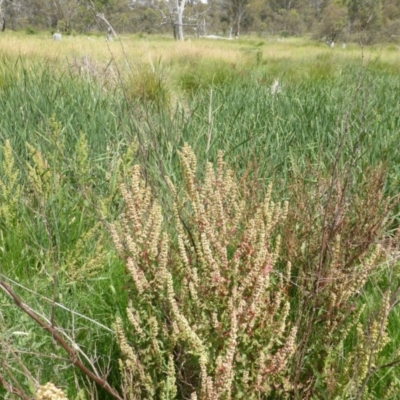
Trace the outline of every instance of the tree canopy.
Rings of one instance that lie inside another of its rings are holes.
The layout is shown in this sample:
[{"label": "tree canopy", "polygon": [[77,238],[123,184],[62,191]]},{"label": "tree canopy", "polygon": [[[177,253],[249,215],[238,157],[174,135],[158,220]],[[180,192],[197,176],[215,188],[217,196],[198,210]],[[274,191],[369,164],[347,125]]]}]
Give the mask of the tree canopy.
[{"label": "tree canopy", "polygon": [[[231,32],[238,37],[242,33],[256,33],[262,35],[309,35],[313,37],[333,41],[357,40],[360,34],[365,42],[382,41],[398,42],[400,38],[400,0],[207,0],[46,0],[0,0],[0,22],[3,29],[27,29],[32,32],[42,29],[58,30],[65,33],[78,32],[107,31],[105,20],[119,33],[163,33],[167,32],[172,33],[179,39],[183,39],[183,31],[187,36],[211,34],[227,35]],[[106,18],[97,18],[100,13]]]}]

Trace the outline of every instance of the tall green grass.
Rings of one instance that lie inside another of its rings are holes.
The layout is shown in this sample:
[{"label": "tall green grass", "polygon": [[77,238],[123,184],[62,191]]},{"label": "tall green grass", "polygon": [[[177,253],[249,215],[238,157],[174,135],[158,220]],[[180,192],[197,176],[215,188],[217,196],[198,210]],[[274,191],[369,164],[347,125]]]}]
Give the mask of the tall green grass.
[{"label": "tall green grass", "polygon": [[[337,67],[330,55],[318,57],[316,65],[305,62],[297,64],[289,59],[273,61],[251,54],[248,63],[234,68],[225,61],[204,59],[192,64],[182,60],[164,67],[162,61],[153,69],[131,71],[114,86],[56,67],[54,62],[42,65],[19,58],[5,60],[0,69],[0,138],[3,146],[9,141],[17,174],[12,193],[3,194],[2,204],[15,205],[13,218],[0,220],[0,272],[25,302],[47,319],[52,320],[106,371],[111,367],[111,382],[118,386],[117,350],[109,330],[117,315],[125,318],[125,310],[131,290],[123,263],[118,258],[106,233],[106,226],[120,215],[122,201],[118,191],[118,184],[129,178],[132,164],[141,164],[144,177],[165,207],[169,207],[172,200],[165,179],[168,175],[176,183],[182,180],[177,151],[188,142],[198,159],[199,169],[204,169],[207,161],[216,162],[218,151],[224,150],[224,159],[239,177],[245,176],[257,190],[254,195],[261,198],[270,182],[274,182],[277,198],[290,198],[290,188],[299,176],[313,184],[313,170],[326,178],[335,170],[346,171],[355,191],[367,167],[383,166],[387,169],[386,193],[389,197],[398,194],[400,158],[400,105],[398,98],[400,83],[391,67],[377,61],[363,68],[352,61]],[[25,389],[33,395],[34,378],[43,383],[51,381],[65,388],[71,399],[76,398],[79,389],[86,390],[88,383],[72,369],[62,350],[54,346],[51,337],[45,335],[1,294],[0,332],[32,373],[32,383],[23,381],[23,372],[17,368],[16,375]],[[395,370],[388,369],[373,378],[371,392],[377,399],[395,377]],[[393,313],[389,326],[393,341],[386,355],[398,348],[400,337],[394,328],[399,316]],[[30,166],[48,185],[47,192],[39,193],[33,184]],[[9,186],[4,147],[0,157],[0,178]],[[15,365],[8,348],[2,347],[4,365]],[[379,297],[379,283],[374,282],[365,298]],[[272,95],[271,84],[279,78],[280,92]],[[38,156],[47,161],[42,171],[38,165]],[[69,310],[54,306],[54,302],[65,305]],[[106,393],[100,392],[100,398],[107,398]]]},{"label": "tall green grass", "polygon": [[141,133],[150,143],[155,153],[163,156],[163,168],[174,174],[176,158],[176,150],[185,142],[189,142],[202,162],[215,159],[218,150],[224,149],[226,158],[239,174],[246,170],[250,160],[257,160],[259,179],[272,178],[286,182],[293,170],[308,168],[310,164],[319,167],[327,167],[335,162],[339,148],[341,165],[352,163],[357,165],[359,175],[366,166],[385,163],[389,170],[390,184],[394,189],[398,178],[399,154],[397,147],[400,105],[396,99],[400,84],[397,78],[385,73],[351,67],[337,76],[330,76],[316,82],[312,76],[300,79],[288,73],[280,77],[281,93],[271,95],[271,85],[274,78],[262,71],[250,71],[246,78],[240,76],[222,85],[213,85],[212,81],[203,87],[199,87],[172,110],[147,110],[146,124],[139,124]]}]

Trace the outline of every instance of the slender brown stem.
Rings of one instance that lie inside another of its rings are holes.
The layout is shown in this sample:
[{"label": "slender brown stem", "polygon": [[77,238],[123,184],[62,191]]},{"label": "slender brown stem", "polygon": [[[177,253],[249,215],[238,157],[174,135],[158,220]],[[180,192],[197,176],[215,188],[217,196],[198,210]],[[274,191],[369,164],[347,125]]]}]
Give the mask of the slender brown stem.
[{"label": "slender brown stem", "polygon": [[114,398],[118,400],[124,400],[115,389],[111,387],[106,380],[96,375],[83,364],[78,358],[76,353],[68,344],[55,328],[45,322],[40,318],[25,304],[24,304],[14,292],[4,281],[0,280],[0,288],[11,297],[15,304],[41,327],[52,335],[52,336],[64,349],[68,353],[71,363],[81,370],[85,375],[110,394]]},{"label": "slender brown stem", "polygon": [[14,382],[11,384],[5,380],[1,375],[0,378],[0,387],[3,387],[9,393],[17,395],[20,399],[25,400],[31,400],[31,397],[27,395],[24,391],[20,386],[18,381],[12,373],[10,369],[6,367],[1,362],[1,366],[4,372],[7,368],[7,373],[10,378],[10,379]]}]

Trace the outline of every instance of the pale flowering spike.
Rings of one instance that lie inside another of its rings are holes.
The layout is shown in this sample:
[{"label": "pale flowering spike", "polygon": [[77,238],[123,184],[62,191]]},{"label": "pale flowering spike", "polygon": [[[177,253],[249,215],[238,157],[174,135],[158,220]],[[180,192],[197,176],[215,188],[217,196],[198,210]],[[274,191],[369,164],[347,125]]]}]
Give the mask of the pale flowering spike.
[{"label": "pale flowering spike", "polygon": [[194,250],[196,254],[197,261],[200,268],[199,271],[207,271],[207,265],[203,252],[200,239],[196,237],[194,241],[195,242],[195,246]]},{"label": "pale flowering spike", "polygon": [[286,265],[285,277],[287,282],[285,283],[289,283],[291,278],[291,271],[292,265],[290,261],[288,261]]},{"label": "pale flowering spike", "polygon": [[269,235],[274,225],[273,216],[274,218],[275,205],[271,200],[268,204],[268,208],[264,209],[265,231],[268,233]]},{"label": "pale flowering spike", "polygon": [[33,165],[28,162],[26,163],[28,170],[28,176],[30,184],[33,188],[37,194],[45,198],[49,195],[50,187],[50,171],[49,166],[46,159],[43,157],[41,152],[28,143],[25,143],[32,157]]},{"label": "pale flowering spike", "polygon": [[252,246],[252,244],[256,241],[256,237],[257,233],[255,220],[251,219],[248,223],[248,225],[243,235],[243,237],[241,241],[241,245],[243,246],[247,246],[247,249],[244,249],[244,252],[248,251],[248,248]]},{"label": "pale flowering spike", "polygon": [[220,393],[226,393],[229,399],[232,388],[232,383],[234,375],[233,367],[237,344],[237,315],[236,310],[233,306],[230,317],[230,326],[229,339],[225,357],[222,364],[223,368],[223,372],[221,376],[222,386]]},{"label": "pale flowering spike", "polygon": [[176,189],[174,185],[169,177],[166,177],[166,182],[169,188],[170,189],[173,196],[175,198],[177,195]]},{"label": "pale flowering spike", "polygon": [[170,393],[169,391],[169,397],[170,399],[174,399],[176,397],[177,393],[176,380],[175,367],[174,362],[174,358],[173,354],[169,354],[168,359],[168,381]]},{"label": "pale flowering spike", "polygon": [[145,289],[149,286],[147,280],[144,275],[140,268],[136,265],[135,261],[132,257],[128,257],[126,264],[128,271],[129,271],[132,278],[139,293],[143,293]]},{"label": "pale flowering spike", "polygon": [[368,270],[372,269],[375,265],[375,262],[376,260],[380,255],[382,251],[382,249],[380,245],[378,244],[375,248],[370,257],[368,257],[364,264],[365,264],[365,266]]},{"label": "pale flowering spike", "polygon": [[151,189],[148,187],[147,186],[144,190],[142,199],[138,200],[141,202],[141,209],[145,211],[148,208],[151,203],[152,195]]},{"label": "pale flowering spike", "polygon": [[162,223],[163,219],[161,211],[161,208],[156,202],[153,206],[151,213],[154,215],[152,227],[150,232],[149,232],[147,244],[149,249],[149,254],[152,259],[156,258],[158,254],[158,245],[161,232]]},{"label": "pale flowering spike", "polygon": [[218,280],[220,276],[220,271],[217,263],[214,258],[210,247],[210,243],[204,233],[202,233],[201,236],[201,241],[204,257],[207,263],[207,266],[209,270],[210,276],[210,283],[213,284],[218,285]]},{"label": "pale flowering spike", "polygon": [[212,194],[213,190],[213,184],[215,180],[215,177],[212,164],[209,161],[206,165],[206,172],[201,192],[202,194],[201,199],[207,203],[208,203],[209,199],[209,198]]},{"label": "pale flowering spike", "polygon": [[141,187],[141,183],[140,166],[138,165],[134,165],[131,179],[130,192],[132,193],[132,197],[135,203],[136,202],[140,199]]},{"label": "pale flowering spike", "polygon": [[245,208],[246,204],[244,201],[239,202],[241,203],[235,204],[234,208],[235,210],[235,215],[233,220],[232,221],[232,228],[235,229],[237,228],[241,220],[243,212]]},{"label": "pale flowering spike", "polygon": [[137,358],[131,347],[128,343],[123,327],[121,318],[117,317],[116,321],[113,326],[113,328],[116,338],[119,347],[122,354],[126,360],[127,360],[133,365],[137,364]]},{"label": "pale flowering spike", "polygon": [[175,293],[173,287],[173,283],[171,274],[167,272],[167,292],[168,298],[173,316],[178,326],[183,338],[186,340],[190,347],[192,352],[200,356],[200,358],[207,359],[205,347],[202,341],[196,333],[191,327],[189,323],[185,317],[180,310],[177,303],[175,299]]},{"label": "pale flowering spike", "polygon": [[117,232],[116,228],[114,224],[110,224],[109,227],[110,234],[115,247],[117,251],[119,256],[122,257],[124,254],[124,247],[120,238]]},{"label": "pale flowering spike", "polygon": [[248,370],[244,370],[243,373],[242,381],[244,386],[245,390],[248,390],[249,376],[249,372]]},{"label": "pale flowering spike", "polygon": [[190,266],[188,254],[187,254],[185,246],[183,237],[182,235],[178,235],[178,240],[177,238],[178,244],[178,246],[181,258],[185,267],[187,271],[190,271]]},{"label": "pale flowering spike", "polygon": [[286,322],[286,321],[289,315],[290,309],[290,302],[286,300],[285,300],[281,309],[280,323],[278,328],[277,329],[277,336],[282,338],[287,325]]},{"label": "pale flowering spike", "polygon": [[283,210],[280,204],[276,204],[275,206],[274,204],[274,210],[271,222],[271,225],[270,230],[272,230],[278,223],[278,222],[283,220],[282,217],[282,212]]},{"label": "pale flowering spike", "polygon": [[261,232],[259,233],[259,237],[257,243],[253,244],[255,245],[254,252],[252,257],[253,261],[253,265],[254,269],[260,271],[265,264],[265,262],[268,257],[268,249],[266,245],[265,236],[265,232],[262,228],[264,224],[260,224]]},{"label": "pale flowering spike", "polygon": [[219,263],[220,267],[220,271],[227,272],[232,269],[231,268],[230,263],[228,259],[228,253],[227,244],[218,242],[214,244],[215,248],[217,262]]},{"label": "pale flowering spike", "polygon": [[263,372],[266,368],[266,364],[265,355],[264,351],[261,351],[257,361],[257,368],[258,372],[256,378],[256,387],[260,387],[263,379]]},{"label": "pale flowering spike", "polygon": [[276,242],[274,250],[272,256],[271,265],[274,266],[278,258],[280,253],[281,244],[282,238],[281,240],[281,235],[278,235],[276,239]]},{"label": "pale flowering spike", "polygon": [[19,171],[18,168],[15,168],[15,163],[12,146],[11,147],[10,141],[11,140],[7,139],[2,147],[3,147],[3,156],[4,158],[2,162],[2,167],[4,172],[4,176],[8,178],[8,183],[12,186],[14,186],[18,180],[19,175]]},{"label": "pale flowering spike", "polygon": [[211,315],[211,319],[213,328],[216,330],[216,331],[220,329],[220,322],[218,320],[218,316],[216,312],[213,312]]},{"label": "pale flowering spike", "polygon": [[265,288],[265,281],[266,281],[264,276],[260,274],[258,277],[253,289],[252,300],[251,306],[250,307],[251,313],[251,317],[249,325],[249,328],[252,329],[257,318],[259,314],[259,311],[261,304],[263,301],[262,295]]},{"label": "pale flowering spike", "polygon": [[184,147],[185,147],[185,152],[188,158],[192,171],[196,171],[197,165],[197,160],[193,150],[192,149],[188,144],[187,142]]},{"label": "pale flowering spike", "polygon": [[267,188],[267,191],[264,200],[263,205],[264,203],[264,208],[267,212],[271,199],[273,186],[272,183],[270,183]]},{"label": "pale flowering spike", "polygon": [[165,287],[167,268],[168,259],[169,243],[169,238],[167,233],[163,233],[161,240],[160,248],[160,252],[158,255],[158,268],[155,274],[157,284],[160,291]]},{"label": "pale flowering spike", "polygon": [[172,323],[172,327],[171,340],[172,344],[176,344],[178,340],[180,335],[180,331],[178,326],[176,322],[177,321],[173,321]]},{"label": "pale flowering spike", "polygon": [[155,202],[151,207],[145,222],[144,222],[142,231],[140,235],[141,236],[141,240],[144,244],[149,242],[149,237],[152,233],[153,227],[155,222],[157,210],[157,205]]},{"label": "pale flowering spike", "polygon": [[287,219],[289,208],[289,203],[286,199],[283,204],[283,208],[281,217],[281,221],[285,221]]},{"label": "pale flowering spike", "polygon": [[124,200],[125,204],[125,208],[126,210],[125,214],[127,218],[132,224],[135,232],[137,232],[141,231],[142,225],[141,227],[141,222],[139,214],[133,197],[131,192],[127,189],[126,185],[122,183],[120,186],[120,191]]},{"label": "pale flowering spike", "polygon": [[370,324],[368,336],[367,345],[371,350],[377,353],[390,342],[390,338],[387,333],[388,317],[390,309],[390,300],[391,294],[390,290],[384,294],[384,298],[383,303],[379,312],[375,320]]},{"label": "pale flowering spike", "polygon": [[206,384],[207,392],[206,399],[209,400],[214,400],[218,398],[215,390],[213,381],[212,377],[208,376],[207,379]]},{"label": "pale flowering spike", "polygon": [[295,341],[297,334],[297,327],[293,327],[290,332],[287,338],[284,346],[273,356],[272,363],[273,368],[274,372],[279,372],[285,369],[288,360],[289,360],[290,356],[294,354],[296,347]]},{"label": "pale flowering spike", "polygon": [[147,323],[150,328],[150,333],[152,337],[156,337],[158,335],[159,329],[158,323],[156,318],[154,317],[150,317],[147,322]]},{"label": "pale flowering spike", "polygon": [[173,213],[174,221],[177,233],[184,235],[184,231],[185,231],[180,217],[179,210],[179,206],[177,202],[175,201],[173,204]]},{"label": "pale flowering spike", "polygon": [[197,309],[201,309],[201,303],[196,289],[193,283],[194,282],[189,282],[188,287],[189,285],[189,292],[191,296],[191,298],[194,304]]},{"label": "pale flowering spike", "polygon": [[130,254],[131,255],[129,256],[136,257],[139,252],[138,246],[137,245],[134,239],[130,234],[131,233],[126,233],[124,237],[126,246]]},{"label": "pale flowering spike", "polygon": [[150,317],[148,321],[148,325],[150,329],[150,336],[154,353],[158,358],[161,358],[161,351],[158,342],[157,338],[159,329],[157,319],[154,317]]},{"label": "pale flowering spike", "polygon": [[188,190],[189,195],[191,200],[196,204],[196,198],[198,197],[195,185],[195,181],[196,163],[194,154],[191,153],[186,143],[181,152],[177,151],[180,158],[181,164],[183,171],[184,181]]},{"label": "pale flowering spike", "polygon": [[134,328],[141,338],[143,338],[145,337],[143,329],[141,327],[140,319],[137,312],[131,308],[127,308],[127,316],[130,323]]},{"label": "pale flowering spike", "polygon": [[224,152],[220,150],[218,151],[217,162],[217,177],[216,175],[217,180],[222,182],[224,177],[225,163],[223,160]]},{"label": "pale flowering spike", "polygon": [[332,251],[332,257],[331,264],[332,266],[331,271],[332,269],[332,274],[336,274],[336,276],[333,276],[333,279],[337,277],[337,276],[340,271],[342,263],[341,256],[341,239],[340,235],[336,235]]},{"label": "pale flowering spike", "polygon": [[226,231],[227,231],[226,227],[227,223],[226,216],[226,212],[223,205],[223,200],[219,191],[216,191],[215,196],[215,219],[218,224],[218,227],[220,232],[219,236],[223,241],[226,236]]},{"label": "pale flowering spike", "polygon": [[207,398],[207,381],[208,377],[207,370],[207,366],[206,368],[207,363],[201,358],[200,359],[200,368],[201,374],[200,372],[201,382],[201,398]]},{"label": "pale flowering spike", "polygon": [[260,275],[260,271],[255,269],[256,268],[252,268],[252,263],[248,261],[248,266],[246,267],[250,270],[244,278],[240,283],[240,285],[238,289],[238,298],[240,298],[246,290],[252,290],[254,286],[256,281]]}]

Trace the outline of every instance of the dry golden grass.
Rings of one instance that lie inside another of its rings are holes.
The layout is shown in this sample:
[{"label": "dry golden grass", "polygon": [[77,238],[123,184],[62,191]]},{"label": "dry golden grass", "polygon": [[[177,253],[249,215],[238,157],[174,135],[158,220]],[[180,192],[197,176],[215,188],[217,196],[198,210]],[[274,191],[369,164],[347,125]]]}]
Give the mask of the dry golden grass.
[{"label": "dry golden grass", "polygon": [[[334,64],[351,60],[361,61],[362,52],[359,46],[355,44],[348,45],[344,50],[339,42],[334,49],[328,48],[325,44],[297,38],[287,39],[278,42],[275,38],[267,39],[245,38],[238,41],[200,40],[192,39],[191,41],[177,42],[167,37],[155,37],[121,36],[120,40],[111,43],[106,41],[105,37],[85,36],[64,36],[61,42],[53,41],[50,33],[42,33],[35,35],[27,35],[23,33],[6,32],[0,35],[0,50],[3,55],[12,57],[21,56],[27,59],[58,62],[66,60],[78,59],[85,56],[98,62],[108,62],[112,59],[120,65],[127,62],[133,65],[140,63],[154,63],[161,59],[167,65],[181,61],[185,63],[207,59],[214,59],[236,65],[244,65],[255,60],[256,54],[264,60],[279,62],[285,60],[291,60],[302,63],[308,64],[324,57],[330,58]],[[366,62],[378,59],[394,68],[398,65],[398,51],[394,46],[381,45],[364,48],[364,58]]]}]

